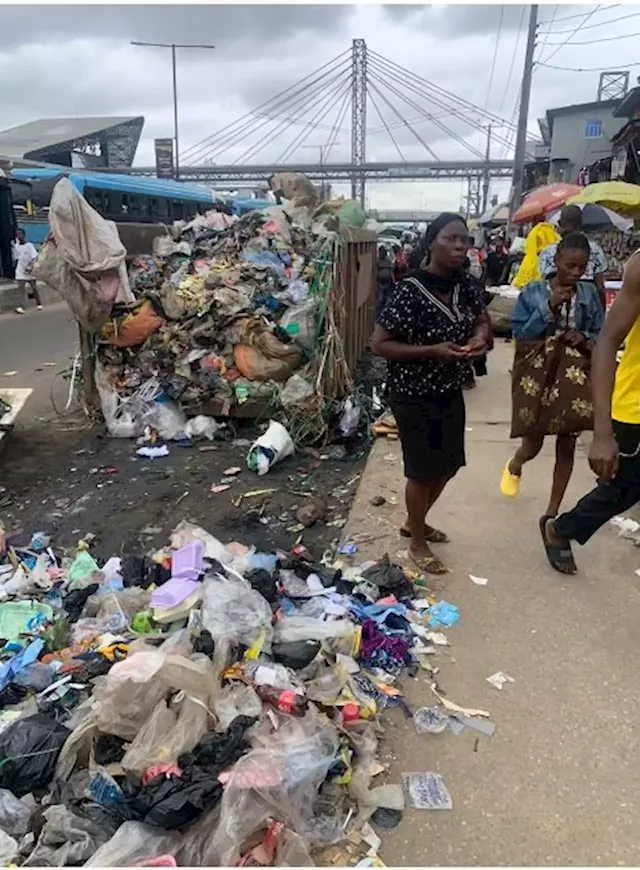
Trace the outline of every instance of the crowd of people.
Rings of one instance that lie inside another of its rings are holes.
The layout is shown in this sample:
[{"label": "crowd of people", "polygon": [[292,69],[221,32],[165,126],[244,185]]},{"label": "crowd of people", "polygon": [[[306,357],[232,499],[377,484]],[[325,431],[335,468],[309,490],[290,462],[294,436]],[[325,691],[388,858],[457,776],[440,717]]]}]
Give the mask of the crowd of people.
[{"label": "crowd of people", "polygon": [[[548,506],[538,522],[549,564],[566,575],[577,571],[570,542],[585,543],[606,521],[640,501],[640,253],[632,255],[625,268],[623,285],[606,319],[603,276],[607,268],[604,253],[582,231],[580,210],[573,206],[564,207],[557,229],[543,220],[532,227],[526,238],[509,241],[500,233],[493,235],[485,249],[479,249],[461,216],[445,212],[432,223],[394,284],[393,263],[384,275],[372,344],[374,352],[388,361],[388,397],[400,434],[405,469],[407,520],[400,532],[411,537],[409,556],[425,573],[440,574],[447,570],[429,544],[448,542],[448,535],[427,523],[429,511],[465,461],[465,407],[463,392],[471,368],[484,359],[493,346],[486,287],[509,280],[521,289],[511,321],[516,350],[512,370],[512,437],[520,439],[520,445],[504,467],[500,486],[503,496],[514,499],[520,491],[524,466],[539,454],[546,436],[556,438],[556,457]],[[577,436],[586,430],[595,430],[588,460],[597,478],[596,486],[569,512],[559,513],[573,469]],[[624,342],[625,346],[619,366],[616,353]]]}]

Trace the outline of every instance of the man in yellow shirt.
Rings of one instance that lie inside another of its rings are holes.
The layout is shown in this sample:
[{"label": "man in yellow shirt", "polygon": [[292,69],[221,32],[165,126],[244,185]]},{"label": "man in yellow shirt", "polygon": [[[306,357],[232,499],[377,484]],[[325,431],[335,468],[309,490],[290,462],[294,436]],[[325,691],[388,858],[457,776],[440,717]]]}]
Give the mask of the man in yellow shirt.
[{"label": "man in yellow shirt", "polygon": [[[640,250],[626,263],[623,284],[606,319],[594,350],[592,377],[594,408],[594,434],[589,456],[590,465],[598,479],[597,486],[580,500],[572,510],[554,519],[541,519],[541,531],[548,558],[552,566],[561,573],[572,574],[577,570],[571,549],[571,540],[584,545],[600,527],[614,516],[628,510],[640,500]],[[620,364],[616,367],[616,354],[626,338],[625,348]]]}]

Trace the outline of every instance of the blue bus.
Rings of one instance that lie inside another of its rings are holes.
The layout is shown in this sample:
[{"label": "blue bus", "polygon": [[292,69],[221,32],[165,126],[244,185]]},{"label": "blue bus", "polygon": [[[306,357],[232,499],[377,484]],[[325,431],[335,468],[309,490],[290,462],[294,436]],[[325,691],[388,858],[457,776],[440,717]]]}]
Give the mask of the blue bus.
[{"label": "blue bus", "polygon": [[213,192],[203,185],[189,184],[140,176],[59,169],[55,167],[12,169],[9,176],[17,225],[25,231],[27,239],[40,246],[48,234],[48,209],[53,187],[65,175],[92,207],[105,218],[117,223],[123,243],[132,257],[149,251],[148,242],[176,220],[190,220],[197,214],[226,205],[217,201]]}]

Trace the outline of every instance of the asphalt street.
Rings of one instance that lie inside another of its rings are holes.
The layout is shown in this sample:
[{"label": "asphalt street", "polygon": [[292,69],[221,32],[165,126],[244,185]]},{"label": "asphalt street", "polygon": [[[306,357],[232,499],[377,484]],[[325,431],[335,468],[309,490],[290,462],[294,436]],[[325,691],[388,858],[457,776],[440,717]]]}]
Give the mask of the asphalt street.
[{"label": "asphalt street", "polygon": [[[34,392],[19,419],[18,425],[23,426],[25,421],[37,414],[43,414],[52,409],[50,397],[50,385],[56,373],[67,368],[75,352],[77,341],[77,327],[65,303],[60,302],[46,306],[41,312],[31,307],[24,316],[10,313],[0,315],[0,387],[31,387]],[[7,372],[17,372],[9,376]],[[55,363],[54,367],[46,363]]]}]

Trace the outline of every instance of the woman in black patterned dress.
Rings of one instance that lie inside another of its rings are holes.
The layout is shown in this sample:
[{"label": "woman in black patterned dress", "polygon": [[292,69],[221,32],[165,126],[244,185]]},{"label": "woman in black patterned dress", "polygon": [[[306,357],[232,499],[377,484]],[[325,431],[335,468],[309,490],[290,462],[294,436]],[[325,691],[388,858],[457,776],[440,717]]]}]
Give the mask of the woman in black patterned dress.
[{"label": "woman in black patterned dress", "polygon": [[378,318],[372,341],[373,352],[388,360],[388,380],[390,404],[398,425],[402,445],[406,483],[407,520],[400,533],[411,538],[409,555],[422,571],[441,575],[446,569],[430,548],[428,543],[447,543],[447,535],[425,523],[427,515],[448,482],[465,463],[465,409],[462,389],[470,362],[486,354],[490,343],[490,325],[486,314],[482,286],[465,271],[464,266],[470,242],[467,226],[459,215],[444,212],[431,224],[425,238],[427,258],[420,267],[400,282]]}]

